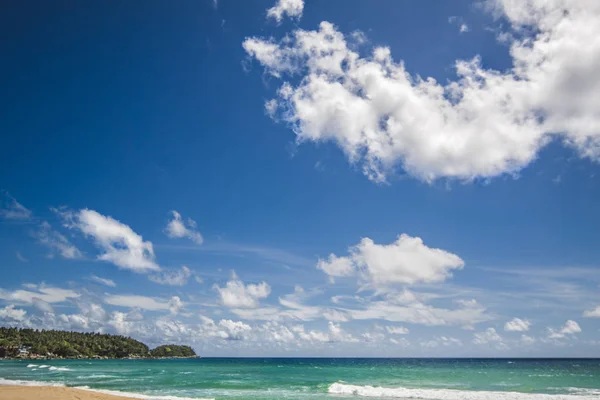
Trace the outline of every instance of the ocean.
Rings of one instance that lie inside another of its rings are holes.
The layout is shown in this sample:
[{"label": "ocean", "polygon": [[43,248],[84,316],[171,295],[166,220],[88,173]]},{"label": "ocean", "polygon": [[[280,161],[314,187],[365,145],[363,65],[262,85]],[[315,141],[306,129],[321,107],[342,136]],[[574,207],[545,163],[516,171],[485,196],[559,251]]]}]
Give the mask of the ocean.
[{"label": "ocean", "polygon": [[375,359],[239,358],[200,358],[194,359],[137,360],[90,360],[0,361],[0,384],[41,385],[63,385],[140,398],[177,399],[301,399],[308,400],[357,398],[387,398],[439,400],[577,400],[600,399],[600,359]]}]

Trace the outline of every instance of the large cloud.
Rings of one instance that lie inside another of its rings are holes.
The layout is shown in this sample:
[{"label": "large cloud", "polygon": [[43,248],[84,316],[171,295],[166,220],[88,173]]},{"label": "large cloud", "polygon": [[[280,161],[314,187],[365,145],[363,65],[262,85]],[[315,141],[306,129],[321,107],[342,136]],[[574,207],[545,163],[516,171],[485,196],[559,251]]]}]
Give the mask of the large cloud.
[{"label": "large cloud", "polygon": [[402,234],[393,243],[386,245],[379,245],[369,238],[364,238],[356,245],[350,248],[350,255],[346,257],[341,257],[331,254],[327,260],[318,260],[317,268],[332,276],[344,276],[359,273],[364,280],[375,286],[398,283],[403,284],[411,284],[423,282],[440,282],[450,276],[453,270],[463,268],[464,264],[463,260],[456,255],[447,251],[426,246],[420,238]]},{"label": "large cloud", "polygon": [[103,253],[99,255],[98,259],[112,263],[121,268],[143,273],[150,271],[160,270],[160,266],[156,265],[152,242],[145,240],[128,226],[116,220],[109,216],[105,216],[93,210],[83,209],[78,211],[57,211],[65,219],[68,227],[78,229],[88,237],[92,238],[97,246]]},{"label": "large cloud", "polygon": [[276,119],[290,124],[299,141],[333,141],[344,151],[351,162],[360,163],[365,173],[373,180],[384,181],[390,170],[399,164],[407,172],[427,182],[443,177],[469,180],[481,177],[487,178],[518,171],[534,160],[539,150],[554,137],[560,137],[583,157],[600,160],[600,115],[597,104],[600,99],[600,3],[594,0],[530,0],[526,1],[498,0],[490,3],[497,13],[507,19],[511,27],[510,51],[514,67],[505,72],[483,68],[479,58],[456,61],[457,80],[442,85],[431,78],[412,77],[401,62],[395,62],[388,47],[378,47],[367,57],[361,57],[345,37],[330,22],[322,22],[318,31],[295,30],[290,37],[278,42],[271,38],[247,38],[242,44],[248,55],[260,62],[267,72],[277,77],[288,75],[302,78],[295,86],[284,81],[275,99],[266,103],[267,111]]}]

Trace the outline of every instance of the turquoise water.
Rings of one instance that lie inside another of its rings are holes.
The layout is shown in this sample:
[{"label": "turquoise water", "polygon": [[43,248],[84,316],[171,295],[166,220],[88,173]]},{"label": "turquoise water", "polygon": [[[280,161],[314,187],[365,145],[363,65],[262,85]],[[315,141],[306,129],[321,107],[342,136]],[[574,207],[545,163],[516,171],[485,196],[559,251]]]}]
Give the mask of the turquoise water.
[{"label": "turquoise water", "polygon": [[147,360],[59,360],[37,361],[0,361],[0,384],[50,384],[89,388],[109,392],[117,391],[133,396],[229,399],[321,399],[366,398],[370,397],[457,400],[461,399],[574,400],[600,399],[600,359],[556,360],[456,359],[203,359]]}]

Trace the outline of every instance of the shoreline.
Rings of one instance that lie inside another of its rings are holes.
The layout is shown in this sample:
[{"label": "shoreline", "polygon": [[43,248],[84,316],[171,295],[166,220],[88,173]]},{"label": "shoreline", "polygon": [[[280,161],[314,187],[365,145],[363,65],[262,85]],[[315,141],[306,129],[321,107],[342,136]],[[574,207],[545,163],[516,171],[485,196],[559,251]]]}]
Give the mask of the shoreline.
[{"label": "shoreline", "polygon": [[0,361],[37,361],[60,360],[124,360],[156,360],[179,359],[190,359],[203,358],[200,356],[194,356],[186,357],[174,356],[172,357],[124,357],[120,358],[114,357],[52,357],[36,357],[32,358],[24,357],[4,357],[0,358]]},{"label": "shoreline", "polygon": [[193,398],[165,395],[149,395],[133,392],[127,392],[115,390],[96,389],[85,386],[77,387],[72,387],[61,384],[39,381],[7,381],[0,378],[0,399],[5,400],[32,400],[45,399],[52,400],[129,400],[133,399],[150,400],[215,400],[207,398]]},{"label": "shoreline", "polygon": [[[8,385],[6,386],[0,386],[0,398],[7,400],[32,400],[41,398],[51,400],[129,400],[136,397],[131,396],[115,395],[87,389],[66,387],[67,386],[34,386]],[[150,398],[145,396],[141,396],[137,398]]]}]

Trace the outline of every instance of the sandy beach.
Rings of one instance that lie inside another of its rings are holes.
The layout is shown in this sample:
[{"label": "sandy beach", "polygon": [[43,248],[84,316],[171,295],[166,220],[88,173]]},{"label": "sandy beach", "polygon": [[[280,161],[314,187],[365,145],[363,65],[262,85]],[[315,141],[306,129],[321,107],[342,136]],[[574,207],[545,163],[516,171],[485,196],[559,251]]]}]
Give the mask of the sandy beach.
[{"label": "sandy beach", "polygon": [[41,399],[48,400],[132,400],[129,397],[115,396],[107,394],[78,389],[65,387],[33,386],[0,386],[0,399],[5,400],[37,400]]}]

